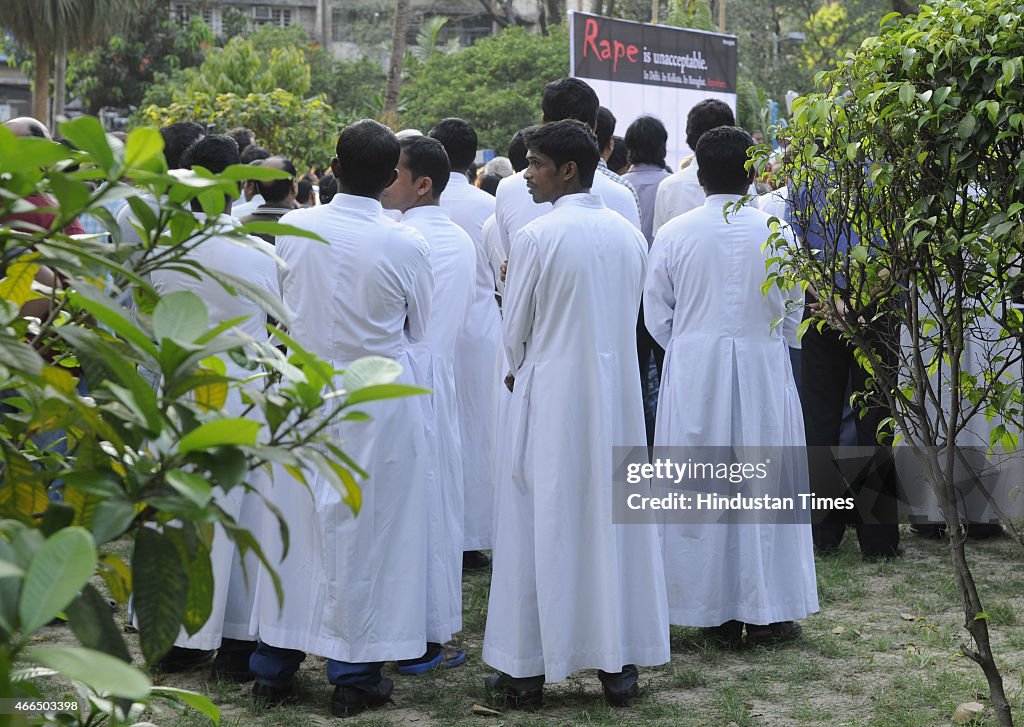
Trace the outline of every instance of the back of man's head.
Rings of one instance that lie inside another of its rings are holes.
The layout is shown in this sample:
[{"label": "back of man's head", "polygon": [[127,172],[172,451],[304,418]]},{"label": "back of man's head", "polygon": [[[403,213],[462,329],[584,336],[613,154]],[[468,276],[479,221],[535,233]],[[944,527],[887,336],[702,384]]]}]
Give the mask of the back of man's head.
[{"label": "back of man's head", "polygon": [[400,143],[402,154],[402,163],[409,171],[413,180],[423,177],[430,177],[432,197],[435,201],[439,199],[449,180],[451,168],[446,150],[441,141],[434,138],[423,136],[402,139]]},{"label": "back of man's head", "polygon": [[453,117],[441,120],[428,132],[428,136],[439,141],[443,146],[447,154],[452,171],[465,172],[475,160],[478,141],[477,135],[472,125],[462,119]]},{"label": "back of man's head", "polygon": [[260,166],[284,171],[289,174],[289,178],[269,181],[257,181],[257,189],[267,203],[291,202],[296,174],[296,170],[291,160],[281,156],[273,156],[263,160]]},{"label": "back of man's head", "polygon": [[355,195],[377,198],[392,181],[401,153],[400,141],[389,128],[373,120],[363,119],[347,126],[341,132],[336,147],[336,162],[332,169],[338,181],[338,191]]},{"label": "back of man's head", "polygon": [[742,194],[746,192],[753,177],[753,171],[747,171],[748,149],[755,144],[749,133],[735,126],[721,126],[706,132],[702,135],[695,151],[699,177],[706,194]]},{"label": "back of man's head", "polygon": [[610,110],[605,107],[600,106],[597,113],[595,131],[599,147],[602,153],[602,155],[606,153],[613,136],[617,120]]},{"label": "back of man's head", "polygon": [[265,160],[271,156],[270,152],[266,149],[255,144],[251,144],[244,148],[244,152],[240,152],[240,157],[241,163],[248,164],[258,160]]},{"label": "back of man's head", "polygon": [[541,102],[544,124],[569,119],[579,120],[591,128],[595,125],[599,104],[598,97],[592,88],[581,79],[566,77],[547,84],[543,89]]},{"label": "back of man's head", "polygon": [[247,147],[255,143],[255,133],[250,129],[243,127],[236,127],[226,132],[226,135],[235,140],[238,146],[240,154],[244,153]]},{"label": "back of man's head", "polygon": [[661,167],[665,166],[666,149],[668,135],[665,127],[660,120],[652,116],[645,115],[638,118],[631,123],[626,132],[624,140],[628,150],[630,163],[635,164],[649,164]]},{"label": "back of man's head", "polygon": [[225,135],[208,135],[197,140],[187,149],[182,153],[180,161],[183,168],[189,169],[200,166],[214,173],[218,174],[231,165],[238,164],[240,161],[236,142],[231,138]]},{"label": "back of man's head", "polygon": [[169,169],[185,168],[181,161],[182,153],[199,139],[206,135],[206,128],[193,121],[174,122],[161,128],[160,132],[164,142],[164,154]]},{"label": "back of man's head", "polygon": [[559,168],[571,161],[576,164],[582,188],[588,188],[592,186],[600,155],[596,137],[591,128],[576,120],[569,119],[533,127],[525,131],[527,150],[549,157]]},{"label": "back of man's head", "polygon": [[611,153],[607,156],[606,163],[609,169],[617,173],[623,173],[619,170],[627,169],[629,165],[628,149],[623,138],[618,136],[612,136],[613,146]]},{"label": "back of man's head", "polygon": [[515,172],[522,172],[528,165],[526,157],[527,150],[525,140],[527,133],[536,127],[527,127],[516,132],[511,139],[508,151],[508,158]]},{"label": "back of man's head", "polygon": [[704,99],[691,108],[687,116],[686,133],[686,144],[695,151],[701,135],[712,129],[722,126],[735,126],[735,117],[731,108],[725,103],[717,99]]},{"label": "back of man's head", "polygon": [[17,137],[33,137],[47,139],[51,139],[51,136],[46,126],[36,119],[31,117],[18,117],[6,121],[3,125]]}]

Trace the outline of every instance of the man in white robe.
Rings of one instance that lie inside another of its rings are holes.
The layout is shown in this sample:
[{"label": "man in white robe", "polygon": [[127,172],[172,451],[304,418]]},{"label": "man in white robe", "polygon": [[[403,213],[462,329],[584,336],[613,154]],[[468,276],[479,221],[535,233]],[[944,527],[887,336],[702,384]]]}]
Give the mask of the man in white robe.
[{"label": "man in white robe", "polygon": [[417,384],[432,391],[421,399],[425,413],[430,464],[427,480],[429,501],[427,512],[429,535],[428,546],[426,652],[421,658],[399,664],[399,674],[419,674],[442,664],[450,668],[464,663],[465,653],[441,647],[462,629],[463,476],[462,443],[458,414],[455,366],[456,341],[465,326],[474,291],[477,258],[474,243],[439,204],[440,197],[449,180],[450,168],[447,155],[441,142],[421,135],[401,139],[402,151],[396,180],[385,190],[381,200],[385,208],[402,211],[401,222],[418,231],[427,242],[434,279],[431,314],[424,337],[408,349]]},{"label": "man in white robe", "polygon": [[[644,300],[646,323],[652,335],[666,350],[655,435],[655,447],[678,447],[676,458],[703,455],[698,448],[771,447],[771,476],[758,485],[773,495],[794,497],[809,490],[801,408],[791,371],[786,340],[773,322],[784,316],[788,294],[775,287],[762,294],[768,252],[761,249],[769,234],[767,214],[747,205],[723,218],[723,207],[740,199],[753,177],[743,167],[752,141],[748,133],[734,127],[721,127],[703,134],[695,152],[707,197],[704,205],[669,222],[657,234],[651,250]],[[710,522],[692,524],[668,523],[663,526],[663,545],[671,624],[707,627],[706,636],[727,646],[738,646],[745,625],[750,643],[769,644],[797,637],[801,631],[796,621],[818,610],[810,519],[795,512],[787,522]],[[728,482],[720,494],[735,494],[739,485]]]},{"label": "man in white robe", "polygon": [[[654,208],[653,229],[654,235],[668,221],[693,209],[703,206],[705,195],[698,179],[698,166],[695,158],[692,163],[663,180],[658,187]],[[719,99],[705,99],[692,107],[687,116],[686,143],[690,149],[695,149],[700,137],[709,130],[721,126],[734,126],[735,119],[732,109]]]},{"label": "man in white robe", "polygon": [[504,312],[504,341],[511,368],[507,382],[512,390],[501,455],[502,469],[492,579],[482,658],[502,672],[489,677],[486,684],[518,709],[540,707],[544,680],[559,682],[578,669],[597,668],[609,704],[626,707],[638,693],[637,665],[659,665],[669,660],[669,640],[664,585],[656,525],[614,525],[612,517],[612,445],[644,446],[645,431],[635,344],[635,326],[646,266],[646,243],[642,233],[590,192],[600,154],[592,130],[576,120],[567,120],[538,127],[527,136],[530,163],[525,178],[536,201],[554,203],[554,210],[522,229],[515,240],[508,266]]},{"label": "man in white robe", "polygon": [[[499,231],[507,260],[511,244],[516,235],[526,224],[550,211],[553,207],[547,202],[538,203],[530,196],[523,173],[518,173],[502,180],[497,190],[495,212]],[[542,123],[549,123],[567,119],[576,119],[594,129],[596,125],[599,102],[597,95],[589,85],[577,78],[563,78],[546,85],[542,93]],[[619,213],[639,230],[641,226],[639,209],[635,194],[626,187],[599,173],[593,181],[591,191],[602,198],[605,207]]]},{"label": "man in white robe", "polygon": [[[250,551],[243,561],[233,543],[221,529],[216,528],[210,553],[214,590],[210,617],[200,630],[190,637],[183,629],[170,653],[155,665],[158,671],[172,672],[203,661],[217,649],[213,670],[214,679],[243,682],[250,680],[249,658],[257,643],[250,626],[258,561]],[[163,269],[152,272],[151,283],[161,296],[178,291],[193,292],[205,302],[211,326],[236,318],[247,317],[233,329],[257,341],[267,341],[267,314],[258,304],[240,295],[233,295],[211,276],[196,277],[180,270]],[[242,279],[276,297],[280,297],[277,268],[271,246],[256,238],[250,238],[250,248],[230,238],[214,236],[203,241],[188,251],[184,259],[198,264],[205,270],[226,274]],[[199,139],[182,154],[186,169],[195,163],[217,174],[238,161],[237,144],[228,136],[206,136]],[[256,491],[246,491],[241,485],[215,495],[216,502],[259,540],[263,522],[263,506]],[[237,389],[231,391],[224,406],[234,416],[241,416],[247,408]],[[227,199],[225,211],[216,222],[224,230],[240,226],[238,220],[230,216],[231,199]],[[250,373],[223,355],[227,376],[240,379],[249,377]],[[247,485],[260,489],[266,477],[261,468],[248,474]],[[196,216],[202,220],[204,213],[196,211]]]},{"label": "man in white robe", "polygon": [[[310,494],[281,472],[267,492],[289,524],[291,541],[287,557],[281,562],[281,545],[268,527],[264,546],[282,581],[285,603],[279,608],[273,585],[261,569],[254,617],[261,641],[249,664],[257,679],[253,697],[272,704],[291,699],[293,677],[307,651],[327,658],[327,679],[336,686],[330,709],[335,716],[348,716],[389,701],[393,683],[379,672],[385,661],[419,658],[425,652],[427,539],[424,405],[414,397],[373,401],[359,407],[371,421],[346,420],[332,426],[331,436],[369,476],[361,483],[362,507],[357,517],[322,474],[311,478]],[[404,369],[398,381],[413,385],[407,346],[425,336],[433,286],[428,247],[419,232],[385,217],[378,197],[394,179],[401,149],[395,134],[375,121],[363,120],[342,130],[332,168],[340,189],[330,204],[289,212],[280,222],[317,232],[328,244],[288,235],[277,236],[276,252],[287,264],[281,280],[284,303],[295,313],[289,332],[298,343],[342,370],[366,355],[394,358]]]},{"label": "man in white robe", "polygon": [[456,118],[447,118],[438,122],[427,134],[444,145],[451,167],[450,178],[441,195],[440,204],[454,222],[469,235],[474,245],[474,291],[468,316],[455,344],[455,373],[457,385],[458,417],[462,440],[461,452],[464,483],[464,526],[463,530],[464,568],[471,570],[486,568],[491,560],[480,550],[491,549],[493,542],[494,479],[493,470],[498,380],[495,376],[495,362],[501,350],[501,330],[500,315],[495,296],[495,282],[483,243],[483,223],[494,214],[495,198],[470,184],[465,172],[476,158],[477,134],[469,122]]}]

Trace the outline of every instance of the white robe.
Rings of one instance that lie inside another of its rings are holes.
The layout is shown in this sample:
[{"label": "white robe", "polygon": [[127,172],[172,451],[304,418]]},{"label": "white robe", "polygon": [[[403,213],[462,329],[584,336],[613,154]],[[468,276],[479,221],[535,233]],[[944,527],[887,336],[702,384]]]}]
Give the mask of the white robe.
[{"label": "white robe", "polygon": [[[698,165],[695,157],[688,166],[674,173],[660,182],[656,193],[653,229],[655,236],[663,225],[672,219],[702,206],[705,200],[705,193],[698,179]],[[747,194],[756,195],[755,189],[752,184]]]},{"label": "white robe", "polygon": [[597,668],[616,673],[626,664],[655,665],[669,661],[669,638],[664,585],[656,525],[615,525],[612,520],[612,445],[644,445],[645,430],[635,343],[635,328],[645,270],[647,242],[640,231],[603,205],[595,194],[578,194],[560,198],[550,213],[525,227],[517,236],[509,262],[504,313],[506,351],[516,377],[501,454],[503,478],[499,488],[499,510],[483,660],[514,677],[542,675],[556,683],[579,669]]},{"label": "white robe", "polygon": [[418,385],[433,391],[431,395],[422,397],[428,434],[427,440],[430,457],[428,521],[429,539],[427,582],[427,641],[445,643],[462,629],[462,573],[464,494],[463,463],[454,366],[456,340],[464,328],[475,290],[476,249],[468,234],[452,222],[445,210],[437,205],[409,209],[402,217],[402,223],[416,229],[428,243],[435,286],[425,338],[408,349]]},{"label": "white robe", "polygon": [[[778,218],[782,224],[786,222],[789,202],[788,186],[783,186],[776,190],[763,194],[752,200],[751,204],[772,217]],[[799,326],[802,321],[804,309],[803,301],[801,300],[788,305],[785,317],[781,324],[782,332],[790,348],[799,350],[801,345],[799,334]]]},{"label": "white robe", "polygon": [[[553,206],[549,203],[535,203],[529,193],[522,171],[500,181],[496,195],[495,214],[506,260],[514,237],[525,225],[550,211]],[[639,230],[641,229],[640,211],[634,194],[627,187],[614,181],[599,171],[595,171],[591,192],[603,200],[605,207],[618,213]]]},{"label": "white robe", "polygon": [[[372,417],[371,421],[342,421],[332,427],[332,437],[369,475],[361,484],[362,508],[357,517],[322,475],[311,476],[310,492],[279,471],[269,493],[288,521],[291,540],[288,555],[277,567],[285,594],[283,608],[279,610],[273,587],[261,568],[254,619],[262,641],[274,646],[301,650],[341,661],[366,662],[418,658],[425,652],[427,535],[426,448],[421,400],[414,397],[371,402],[356,408]],[[342,369],[364,355],[392,357],[404,367],[399,382],[413,385],[406,344],[424,337],[434,285],[427,245],[417,231],[386,218],[377,200],[339,193],[328,205],[291,211],[280,221],[319,233],[329,244],[285,235],[277,237],[276,250],[288,266],[281,279],[283,298],[295,314],[290,334],[302,345]],[[270,563],[279,564],[282,550],[274,528],[266,528],[265,546]]]},{"label": "white robe", "polygon": [[[809,491],[803,420],[785,339],[779,329],[771,330],[772,321],[782,316],[786,303],[784,294],[775,286],[764,296],[760,287],[766,276],[766,256],[761,247],[769,235],[767,214],[748,206],[723,220],[723,206],[740,198],[732,195],[712,195],[703,206],[669,222],[657,234],[650,253],[649,270],[643,298],[646,324],[655,340],[666,349],[655,435],[655,447],[770,447],[781,460],[770,467],[781,497]],[[688,626],[716,626],[733,619],[757,625],[799,619],[818,610],[810,520],[803,524],[731,523],[665,524],[662,533],[671,623]]]},{"label": "white robe", "polygon": [[[220,527],[214,533],[210,556],[214,583],[214,592],[210,617],[198,632],[189,637],[183,629],[175,643],[177,647],[208,650],[219,648],[222,637],[241,640],[256,640],[250,626],[259,561],[250,551],[243,560],[232,542]],[[151,274],[151,283],[162,296],[179,290],[193,292],[205,302],[211,326],[242,316],[249,316],[234,329],[257,340],[267,340],[266,314],[260,306],[240,295],[232,295],[213,279],[205,276],[198,279],[186,273],[173,270],[158,270]],[[188,259],[199,263],[207,270],[223,272],[247,281],[276,297],[280,297],[277,266],[273,258],[273,247],[258,238],[249,238],[257,249],[245,247],[225,237],[211,237],[189,252]],[[256,492],[246,492],[238,485],[226,493],[216,490],[215,501],[259,541],[261,537],[264,506]],[[239,416],[246,408],[236,387],[230,391],[224,408],[233,416]],[[240,379],[253,375],[223,355],[227,376]],[[262,489],[267,479],[265,470],[251,471],[246,482],[256,489]],[[238,221],[227,215],[222,215],[218,222],[226,227],[238,227]]]},{"label": "white robe", "polygon": [[476,254],[474,295],[464,329],[458,337],[455,350],[455,367],[459,421],[463,439],[462,453],[464,482],[464,550],[490,549],[493,541],[494,485],[493,470],[497,398],[495,394],[501,382],[494,377],[494,363],[501,349],[501,327],[499,310],[495,297],[494,277],[482,239],[484,223],[494,212],[495,198],[470,184],[463,173],[453,171],[439,201],[453,221],[469,234],[475,246]]}]

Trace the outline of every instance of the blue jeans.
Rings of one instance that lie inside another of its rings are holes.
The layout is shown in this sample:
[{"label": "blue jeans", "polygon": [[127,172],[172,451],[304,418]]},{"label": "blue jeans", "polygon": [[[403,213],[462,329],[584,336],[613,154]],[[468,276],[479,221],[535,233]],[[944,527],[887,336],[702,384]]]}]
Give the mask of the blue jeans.
[{"label": "blue jeans", "polygon": [[[249,666],[258,683],[279,688],[290,686],[306,654],[298,650],[275,647],[260,641],[250,658]],[[351,663],[328,659],[326,668],[328,680],[332,685],[353,687],[374,686],[382,679],[380,671],[385,662]]]}]

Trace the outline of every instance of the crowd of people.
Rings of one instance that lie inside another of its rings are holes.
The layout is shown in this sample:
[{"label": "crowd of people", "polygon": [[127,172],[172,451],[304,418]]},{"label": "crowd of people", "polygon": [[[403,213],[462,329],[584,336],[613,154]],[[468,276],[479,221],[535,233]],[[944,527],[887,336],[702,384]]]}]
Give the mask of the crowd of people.
[{"label": "crowd of people", "polygon": [[[758,196],[747,153],[755,142],[721,100],[702,100],[688,114],[686,143],[694,152],[677,171],[666,166],[667,131],[656,117],[641,115],[615,138],[616,119],[583,80],[562,77],[542,90],[541,123],[516,133],[505,155],[476,168],[477,135],[467,119],[442,118],[425,134],[363,120],[342,129],[328,172],[301,176],[283,150],[263,150],[247,129],[217,135],[190,121],[162,128],[168,167],[217,171],[241,162],[285,171],[289,179],[247,183],[216,225],[273,220],[318,234],[327,244],[288,234],[264,235],[261,245],[281,260],[215,235],[191,252],[206,269],[224,270],[280,298],[292,313],[288,334],[341,371],[365,356],[385,356],[402,365],[399,381],[429,389],[429,395],[373,402],[362,407],[372,420],[335,423],[333,437],[366,473],[358,517],[325,478],[311,482],[312,497],[283,470],[249,481],[278,507],[292,534],[286,556],[272,515],[250,496],[223,497],[222,506],[256,534],[282,582],[283,606],[265,567],[247,562],[249,579],[226,537],[214,541],[214,612],[199,633],[182,636],[157,668],[173,672],[213,660],[217,678],[254,681],[253,696],[270,705],[294,700],[294,677],[307,653],[327,658],[333,714],[346,717],[390,701],[395,685],[381,670],[390,661],[402,676],[462,665],[467,655],[451,644],[462,628],[463,569],[493,568],[482,659],[497,671],[486,685],[513,708],[537,709],[545,686],[582,669],[596,669],[609,705],[628,706],[638,694],[638,668],[670,660],[669,624],[698,627],[718,646],[775,645],[800,637],[800,620],[818,610],[814,552],[834,553],[844,533],[842,524],[617,524],[612,514],[613,446],[731,447],[839,444],[845,387],[865,385],[849,345],[828,329],[795,336],[805,300],[778,288],[762,293],[768,253],[763,250],[772,215],[795,223],[783,233],[820,245],[813,224],[789,214],[786,188]],[[211,324],[242,317],[249,336],[266,339],[267,314],[243,296],[229,295],[215,280],[168,270],[153,275],[158,292],[192,290],[207,303]],[[896,518],[857,530],[867,559],[898,555]],[[882,412],[873,410],[857,424],[857,438],[872,445]],[[786,470],[793,491],[809,491],[807,461]],[[116,212],[123,240],[137,234],[130,206]],[[895,488],[890,467],[878,487]],[[726,216],[723,209],[747,198],[749,203]]]}]

